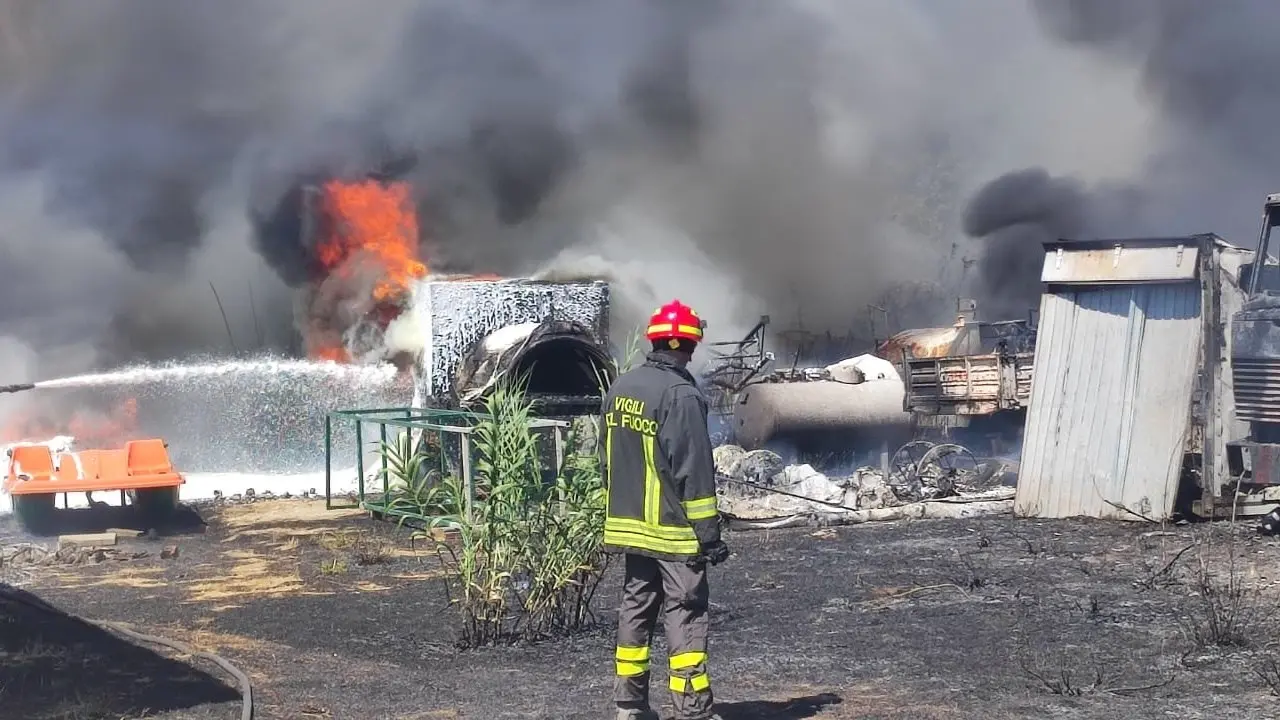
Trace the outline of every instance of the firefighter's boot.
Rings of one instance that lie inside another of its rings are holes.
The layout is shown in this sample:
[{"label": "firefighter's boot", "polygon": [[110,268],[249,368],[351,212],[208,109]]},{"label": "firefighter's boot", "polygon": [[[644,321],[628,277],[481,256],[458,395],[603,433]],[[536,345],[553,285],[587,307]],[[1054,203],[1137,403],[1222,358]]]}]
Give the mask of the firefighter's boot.
[{"label": "firefighter's boot", "polygon": [[661,720],[660,716],[651,709],[647,708],[618,708],[615,720]]}]

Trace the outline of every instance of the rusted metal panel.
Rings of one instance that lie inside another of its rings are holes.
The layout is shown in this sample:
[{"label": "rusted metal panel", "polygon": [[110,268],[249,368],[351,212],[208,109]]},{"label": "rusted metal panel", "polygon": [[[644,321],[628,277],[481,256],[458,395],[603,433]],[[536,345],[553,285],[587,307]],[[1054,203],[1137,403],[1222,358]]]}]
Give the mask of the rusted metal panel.
[{"label": "rusted metal panel", "polygon": [[910,380],[910,387],[907,403],[909,411],[924,414],[961,415],[987,415],[999,411],[1025,406],[1030,396],[1032,353],[1009,355],[993,354],[909,360],[907,364]]},{"label": "rusted metal panel", "polygon": [[1250,443],[1249,447],[1251,456],[1253,480],[1258,484],[1275,484],[1280,481],[1280,445],[1264,443]]},{"label": "rusted metal panel", "polygon": [[1108,249],[1087,248],[1071,248],[1068,244],[1051,248],[1045,255],[1041,278],[1043,283],[1114,283],[1188,281],[1197,277],[1199,248],[1196,244],[1161,247],[1125,247],[1121,242]]},{"label": "rusted metal panel", "polygon": [[1171,514],[1182,463],[1184,442],[1199,363],[1202,334],[1200,282],[1083,288],[1043,294],[1040,321],[1015,508],[1018,515],[1053,518],[1079,516],[1134,520],[1143,517],[1162,521]]},{"label": "rusted metal panel", "polygon": [[876,356],[898,363],[902,362],[903,350],[907,350],[909,357],[922,358],[933,358],[945,356],[950,352],[951,346],[959,334],[960,326],[942,328],[929,328],[905,330],[894,335],[882,343],[877,349]]}]

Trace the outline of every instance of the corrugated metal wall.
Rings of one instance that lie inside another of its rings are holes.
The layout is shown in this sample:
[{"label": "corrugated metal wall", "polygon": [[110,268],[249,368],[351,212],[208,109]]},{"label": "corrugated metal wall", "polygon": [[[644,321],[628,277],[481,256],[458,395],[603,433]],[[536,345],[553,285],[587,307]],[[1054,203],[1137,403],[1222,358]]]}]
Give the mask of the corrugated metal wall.
[{"label": "corrugated metal wall", "polygon": [[1184,438],[1200,349],[1200,282],[1191,282],[1068,289],[1043,295],[1034,364],[1035,368],[1014,511],[1023,516],[1056,517],[1086,516],[1136,520],[1135,514],[1161,520],[1171,513],[1182,460]]}]

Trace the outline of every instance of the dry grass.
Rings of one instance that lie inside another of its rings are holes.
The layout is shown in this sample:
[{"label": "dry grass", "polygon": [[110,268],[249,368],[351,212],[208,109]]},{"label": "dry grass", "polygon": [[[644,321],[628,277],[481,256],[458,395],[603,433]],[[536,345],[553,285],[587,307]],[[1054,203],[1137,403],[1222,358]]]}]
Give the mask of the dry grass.
[{"label": "dry grass", "polygon": [[164,636],[180,640],[199,650],[220,653],[225,651],[246,652],[264,652],[287,647],[281,645],[242,635],[219,632],[203,628],[186,629],[179,627],[166,627],[161,632]]},{"label": "dry grass", "polygon": [[446,576],[446,572],[444,568],[437,568],[437,569],[419,572],[396,573],[388,577],[399,580],[418,581],[425,580],[438,579]]},{"label": "dry grass", "polygon": [[[813,718],[817,720],[951,720],[965,716],[957,708],[945,706],[935,701],[925,700],[908,688],[884,684],[862,683],[854,686],[834,689],[800,685],[787,688],[785,692],[776,691],[750,694],[771,707],[760,710],[759,717],[796,718]],[[832,694],[839,699],[831,703],[815,702],[816,698]]]},{"label": "dry grass", "polygon": [[328,523],[365,515],[366,511],[354,508],[329,510],[325,508],[324,500],[271,500],[228,506],[219,515],[220,520],[229,528],[246,528],[292,522]]},{"label": "dry grass", "polygon": [[369,581],[361,581],[353,584],[353,589],[359,592],[385,592],[393,589],[393,586],[381,584]]},{"label": "dry grass", "polygon": [[85,588],[116,587],[140,589],[163,588],[170,582],[162,577],[165,569],[160,567],[138,567],[122,566],[118,570],[110,571],[99,577],[86,577],[66,571],[58,572],[61,587],[78,589]]},{"label": "dry grass", "polygon": [[48,644],[38,641],[25,644],[20,650],[10,652],[0,649],[0,665],[11,666],[51,658],[62,658],[66,653],[66,649],[58,645]]},{"label": "dry grass", "polygon": [[222,554],[231,562],[222,573],[188,582],[188,602],[213,602],[230,599],[246,599],[279,596],[302,592],[305,586],[294,563],[282,562],[253,551],[230,551]]},{"label": "dry grass", "polygon": [[220,521],[229,529],[223,543],[233,543],[246,538],[267,538],[274,544],[296,546],[296,539],[330,533],[336,523],[365,515],[365,511],[357,509],[327,510],[323,500],[289,500],[263,501],[226,507],[220,515]]}]

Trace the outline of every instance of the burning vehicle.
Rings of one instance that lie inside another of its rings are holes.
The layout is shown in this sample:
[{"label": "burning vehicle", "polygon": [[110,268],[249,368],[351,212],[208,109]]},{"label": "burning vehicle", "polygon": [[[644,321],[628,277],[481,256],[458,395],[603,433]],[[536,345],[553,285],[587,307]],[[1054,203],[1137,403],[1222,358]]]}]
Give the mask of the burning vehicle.
[{"label": "burning vehicle", "polygon": [[603,388],[612,380],[612,361],[608,350],[609,320],[609,286],[603,282],[556,283],[521,279],[485,280],[481,279],[424,280],[416,289],[410,319],[422,329],[423,347],[415,356],[415,405],[472,408],[505,377],[521,379],[537,413],[544,416],[569,416],[595,413],[601,404]]},{"label": "burning vehicle", "polygon": [[[1213,474],[1204,473],[1210,482],[1201,481],[1201,496],[1197,507],[1202,513],[1266,515],[1259,527],[1266,534],[1280,534],[1280,510],[1273,505],[1280,501],[1280,417],[1275,405],[1280,393],[1280,332],[1280,273],[1270,253],[1273,231],[1280,223],[1280,192],[1267,195],[1257,247],[1240,273],[1240,289],[1243,296],[1231,319],[1228,347],[1210,347],[1214,357],[1229,356],[1231,375],[1231,399],[1234,403],[1234,424],[1225,418],[1216,424],[1228,426],[1231,437],[1225,444],[1226,471],[1224,481],[1216,482]],[[1229,492],[1234,496],[1229,506],[1223,502]]]},{"label": "burning vehicle", "polygon": [[[4,442],[37,442],[56,435],[70,435],[82,447],[118,447],[131,440],[159,435],[169,440],[174,461],[193,472],[315,472],[324,453],[322,426],[333,410],[408,406],[472,408],[504,377],[522,377],[542,414],[563,417],[599,407],[601,384],[609,379],[609,287],[604,282],[550,282],[433,270],[411,184],[382,176],[301,183],[256,230],[275,234],[272,251],[293,257],[275,264],[294,291],[298,341],[293,353],[314,361],[315,368],[282,370],[289,358],[256,356],[235,362],[221,358],[189,358],[202,366],[226,364],[229,371],[183,376],[181,381],[107,384],[63,390],[41,390],[38,403],[21,401],[0,429]],[[348,427],[335,440],[340,447],[355,446]]]},{"label": "burning vehicle", "polygon": [[413,376],[413,405],[472,408],[504,377],[521,377],[540,414],[571,415],[595,410],[612,367],[608,348],[610,297],[605,282],[550,282],[490,275],[432,273],[420,248],[422,234],[410,186],[405,182],[368,178],[355,182],[330,181],[302,189],[302,246],[312,248],[317,280],[306,288],[305,348],[309,357],[340,362],[390,360]]}]

